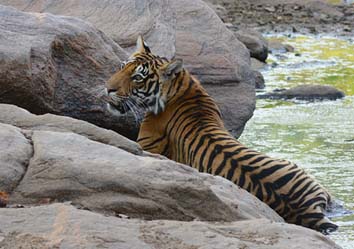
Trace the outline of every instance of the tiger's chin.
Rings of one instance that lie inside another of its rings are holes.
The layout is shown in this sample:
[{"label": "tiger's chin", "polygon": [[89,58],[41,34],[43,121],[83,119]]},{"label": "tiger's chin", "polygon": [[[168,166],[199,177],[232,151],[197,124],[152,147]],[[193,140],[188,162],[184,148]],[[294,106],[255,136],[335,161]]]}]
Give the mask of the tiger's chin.
[{"label": "tiger's chin", "polygon": [[117,106],[110,103],[107,103],[106,107],[109,112],[110,113],[115,116],[121,116],[126,114],[126,110],[122,107],[124,106]]}]

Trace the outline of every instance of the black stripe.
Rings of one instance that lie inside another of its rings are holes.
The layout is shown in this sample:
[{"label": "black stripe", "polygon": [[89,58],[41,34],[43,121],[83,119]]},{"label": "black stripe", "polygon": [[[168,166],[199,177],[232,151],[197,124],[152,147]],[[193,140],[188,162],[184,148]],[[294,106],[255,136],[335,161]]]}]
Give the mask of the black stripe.
[{"label": "black stripe", "polygon": [[259,153],[259,157],[258,157],[248,163],[251,165],[256,164],[263,160],[267,158],[269,159],[269,157],[264,155],[260,155]]},{"label": "black stripe", "polygon": [[[303,193],[304,195],[305,190],[312,184],[312,181],[310,181],[306,184],[300,189],[297,190],[296,193],[295,192],[293,196],[291,196],[290,200],[295,200],[301,196]],[[299,201],[294,204],[291,205],[294,205],[294,209],[299,207],[300,202]]]},{"label": "black stripe", "polygon": [[[230,138],[225,138],[221,137],[217,138],[213,138],[214,134],[210,135],[212,136],[205,136],[210,139],[209,140],[207,145],[204,149],[201,156],[200,155],[199,164],[199,170],[200,172],[202,168],[203,172],[207,172],[208,166],[207,168],[208,163],[207,165],[203,165],[203,162],[205,158],[206,154],[209,150],[212,150],[212,153],[218,153],[220,152],[215,152],[215,146],[213,150],[211,147],[211,146],[214,142],[215,143],[222,141],[227,140]],[[208,162],[210,160],[210,156],[209,155],[209,159]]]},{"label": "black stripe", "polygon": [[[220,175],[220,174],[223,170],[225,168],[227,159],[232,158],[231,161],[231,165],[234,164],[238,164],[238,163],[237,159],[233,158],[232,157],[236,154],[245,149],[246,148],[242,146],[231,152],[224,152],[224,159],[221,165],[218,166],[215,172],[215,175]],[[232,146],[229,147],[233,147],[233,144]],[[234,161],[236,162],[233,162]]]},{"label": "black stripe", "polygon": [[292,172],[282,176],[275,181],[274,182],[274,187],[275,189],[279,189],[289,182],[291,180],[292,180],[294,176],[295,176],[297,172]]},{"label": "black stripe", "polygon": [[265,178],[271,175],[275,172],[283,168],[285,166],[281,165],[272,165],[274,166],[270,166],[270,168],[266,168],[261,170],[258,174],[258,178],[261,179]]}]

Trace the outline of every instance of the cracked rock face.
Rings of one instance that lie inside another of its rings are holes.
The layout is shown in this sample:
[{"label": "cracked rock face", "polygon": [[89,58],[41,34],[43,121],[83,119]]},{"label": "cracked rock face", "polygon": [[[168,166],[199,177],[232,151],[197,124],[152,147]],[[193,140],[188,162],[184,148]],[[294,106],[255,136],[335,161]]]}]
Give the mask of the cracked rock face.
[{"label": "cracked rock face", "polygon": [[[175,56],[184,60],[185,67],[203,83],[205,87],[218,103],[221,108],[226,126],[234,135],[239,136],[245,124],[252,115],[255,107],[254,75],[250,67],[250,55],[248,50],[224,24],[216,14],[207,4],[200,0],[181,0],[177,1],[171,0],[124,0],[116,1],[104,0],[98,1],[76,0],[72,1],[30,0],[0,0],[0,4],[10,5],[24,11],[47,12],[60,15],[67,15],[81,18],[91,23],[110,37],[130,53],[135,49],[135,43],[138,35],[143,35],[148,44],[156,54],[170,58]],[[117,64],[106,59],[103,67],[113,68],[117,69]],[[85,64],[78,63],[83,68]],[[84,73],[89,72],[85,68]]]}]

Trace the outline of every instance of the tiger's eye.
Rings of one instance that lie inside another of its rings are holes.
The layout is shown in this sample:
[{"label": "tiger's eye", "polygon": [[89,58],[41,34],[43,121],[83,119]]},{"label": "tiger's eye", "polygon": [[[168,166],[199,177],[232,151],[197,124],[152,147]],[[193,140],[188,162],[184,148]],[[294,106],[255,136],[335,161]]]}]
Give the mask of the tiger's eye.
[{"label": "tiger's eye", "polygon": [[139,82],[143,80],[143,77],[142,76],[138,74],[139,75],[134,75],[133,78],[133,80]]},{"label": "tiger's eye", "polygon": [[121,70],[125,67],[126,63],[125,62],[121,62],[120,65],[120,70]]}]

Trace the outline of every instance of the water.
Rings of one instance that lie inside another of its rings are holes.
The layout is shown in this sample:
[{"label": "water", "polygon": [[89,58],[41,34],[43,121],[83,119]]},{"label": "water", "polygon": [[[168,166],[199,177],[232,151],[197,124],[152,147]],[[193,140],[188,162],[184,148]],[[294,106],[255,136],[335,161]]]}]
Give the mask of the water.
[{"label": "water", "polygon": [[336,4],[353,4],[354,2],[354,0],[328,0],[329,3]]},{"label": "water", "polygon": [[[311,174],[337,198],[343,201],[345,209],[354,210],[354,45],[353,41],[331,37],[285,36],[273,37],[268,38],[280,40],[295,47],[295,53],[284,54],[280,56],[274,55],[270,56],[269,63],[275,62],[280,65],[275,68],[267,69],[262,72],[265,77],[267,86],[266,91],[270,91],[276,88],[289,88],[303,83],[326,84],[335,86],[345,92],[347,96],[341,100],[310,103],[289,101],[258,99],[257,108],[252,119],[248,123],[240,141],[253,148],[275,157],[288,159],[303,167]],[[354,215],[344,215],[338,212],[336,217],[332,219],[341,227],[333,234],[329,237],[345,249],[354,249]],[[302,56],[294,56],[299,52]]]}]

